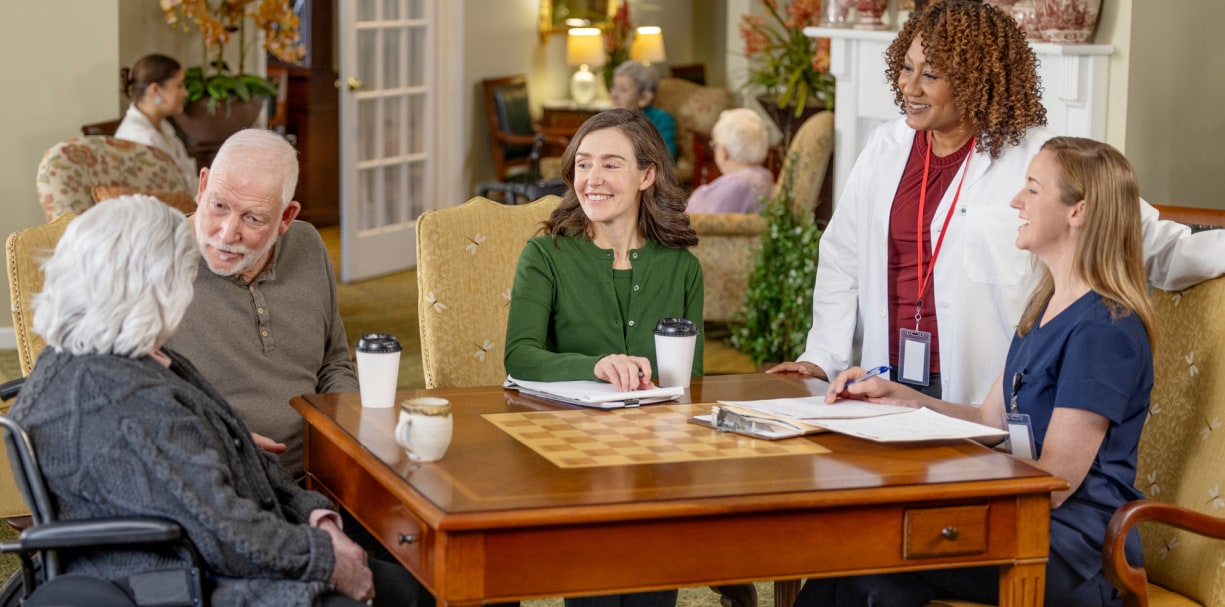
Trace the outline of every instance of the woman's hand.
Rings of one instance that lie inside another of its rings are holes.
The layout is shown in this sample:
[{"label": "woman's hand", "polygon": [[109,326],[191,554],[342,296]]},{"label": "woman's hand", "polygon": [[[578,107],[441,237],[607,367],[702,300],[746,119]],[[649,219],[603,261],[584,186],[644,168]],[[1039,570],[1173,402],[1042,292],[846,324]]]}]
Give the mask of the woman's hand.
[{"label": "woman's hand", "polygon": [[919,399],[920,395],[911,389],[876,375],[859,380],[867,374],[867,370],[860,367],[852,367],[837,375],[830,383],[825,400],[827,404],[832,404],[838,398],[863,400],[877,404],[885,404],[918,408],[923,406]]},{"label": "woman's hand", "polygon": [[651,381],[652,373],[650,361],[643,357],[632,356],[620,354],[613,354],[601,358],[594,367],[594,374],[599,379],[611,383],[615,389],[622,392],[634,390],[649,389],[654,387]]},{"label": "woman's hand", "polygon": [[825,380],[829,380],[826,372],[820,367],[810,362],[783,362],[766,371],[768,373],[781,373],[792,372]]},{"label": "woman's hand", "polygon": [[252,439],[256,446],[272,454],[281,454],[287,450],[287,445],[265,436],[251,431]]}]

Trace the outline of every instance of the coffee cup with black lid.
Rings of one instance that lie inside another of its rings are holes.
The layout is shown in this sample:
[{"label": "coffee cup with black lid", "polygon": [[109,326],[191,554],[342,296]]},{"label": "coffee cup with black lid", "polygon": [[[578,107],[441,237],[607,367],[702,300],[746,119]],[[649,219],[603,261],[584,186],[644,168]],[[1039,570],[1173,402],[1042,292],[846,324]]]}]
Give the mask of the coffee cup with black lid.
[{"label": "coffee cup with black lid", "polygon": [[693,362],[698,331],[694,321],[682,318],[664,318],[659,320],[654,331],[656,358],[656,364],[658,371],[657,385],[664,387],[689,387],[693,369]]},{"label": "coffee cup with black lid", "polygon": [[362,406],[373,408],[389,408],[394,405],[398,378],[399,365],[402,348],[397,338],[393,335],[377,333],[363,334],[356,345],[357,368]]}]

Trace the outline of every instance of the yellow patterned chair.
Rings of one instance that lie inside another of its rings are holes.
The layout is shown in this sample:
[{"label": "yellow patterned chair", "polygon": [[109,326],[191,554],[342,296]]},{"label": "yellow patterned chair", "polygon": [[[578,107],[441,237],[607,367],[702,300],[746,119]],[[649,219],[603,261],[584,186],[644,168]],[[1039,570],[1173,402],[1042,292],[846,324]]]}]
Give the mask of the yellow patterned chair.
[{"label": "yellow patterned chair", "polygon": [[[7,274],[10,293],[12,318],[17,343],[18,357],[22,375],[28,376],[38,355],[45,346],[45,341],[32,330],[31,298],[42,289],[43,277],[40,262],[52,252],[70,221],[77,216],[73,213],[65,213],[50,223],[23,229],[8,236],[5,247]],[[12,477],[6,452],[0,449],[0,518],[8,519],[25,516],[29,514]],[[0,403],[0,413],[7,413],[10,403]]]},{"label": "yellow patterned chair", "polygon": [[[1119,509],[1108,532],[1106,551],[1107,573],[1124,594],[1126,605],[1183,606],[1200,605],[1225,606],[1225,541],[1225,486],[1225,318],[1220,311],[1225,298],[1225,278],[1217,278],[1180,292],[1153,291],[1152,299],[1158,321],[1159,341],[1155,356],[1155,379],[1149,418],[1140,441],[1137,486],[1150,498]],[[1144,568],[1130,568],[1123,559],[1121,541],[1132,524],[1143,521],[1139,528],[1144,548]]]},{"label": "yellow patterned chair", "polygon": [[432,388],[500,385],[507,376],[503,364],[504,345],[511,290],[518,258],[527,240],[536,234],[540,224],[562,200],[554,195],[527,204],[514,206],[502,204],[477,196],[460,206],[426,212],[417,219],[417,273],[419,297],[419,320],[425,387]]},{"label": "yellow patterned chair", "polygon": [[[733,320],[742,305],[748,277],[754,262],[754,248],[765,226],[764,219],[757,214],[690,214],[691,223],[701,242],[692,250],[702,263],[705,285],[704,314],[707,321],[725,322]],[[784,170],[794,164],[795,209],[800,212],[811,213],[816,209],[832,151],[834,134],[833,113],[826,111],[810,117],[795,134],[784,162]],[[782,185],[780,176],[776,189]]]},{"label": "yellow patterned chair", "polygon": [[676,167],[677,179],[684,184],[692,183],[696,164],[693,132],[709,135],[721,112],[734,106],[732,94],[724,88],[703,86],[678,78],[662,78],[653,105],[670,113],[676,121],[677,152]]},{"label": "yellow patterned chair", "polygon": [[174,197],[195,195],[175,161],[166,153],[145,144],[104,136],[83,136],[69,139],[56,144],[45,153],[38,167],[36,185],[39,201],[48,222],[66,212],[82,213],[95,203],[95,189],[99,186],[121,186],[159,197],[165,202]]}]

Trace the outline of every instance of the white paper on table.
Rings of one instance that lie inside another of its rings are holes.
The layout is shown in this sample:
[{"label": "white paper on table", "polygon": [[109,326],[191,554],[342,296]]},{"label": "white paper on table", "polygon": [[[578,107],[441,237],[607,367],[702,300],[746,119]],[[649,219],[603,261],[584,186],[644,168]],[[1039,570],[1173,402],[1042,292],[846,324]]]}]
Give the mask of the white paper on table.
[{"label": "white paper on table", "polygon": [[833,404],[826,404],[824,395],[804,397],[771,399],[750,401],[718,401],[723,404],[733,405],[775,416],[803,420],[847,419],[880,416],[911,412],[916,409],[900,406],[876,404],[850,399],[839,399]]},{"label": "white paper on table", "polygon": [[828,420],[819,421],[820,425],[834,432],[881,442],[895,442],[971,438],[981,438],[1006,435],[1007,431],[944,415],[926,408],[922,408],[902,414],[854,419]]},{"label": "white paper on table", "polygon": [[583,406],[599,408],[615,408],[675,400],[684,394],[684,387],[658,388],[620,392],[610,383],[582,380],[572,381],[547,382],[520,380],[508,375],[502,387],[517,390],[524,394]]}]

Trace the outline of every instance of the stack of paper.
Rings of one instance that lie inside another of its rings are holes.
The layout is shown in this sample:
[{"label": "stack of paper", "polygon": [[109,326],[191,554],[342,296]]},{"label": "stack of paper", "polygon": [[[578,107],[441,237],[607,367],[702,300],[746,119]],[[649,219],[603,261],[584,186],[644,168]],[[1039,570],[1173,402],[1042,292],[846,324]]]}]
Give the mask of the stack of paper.
[{"label": "stack of paper", "polygon": [[1006,431],[947,416],[926,408],[915,409],[907,407],[875,404],[853,400],[839,400],[832,404],[825,404],[823,395],[809,397],[747,401],[722,401],[713,408],[711,416],[699,416],[692,421],[718,429],[771,440],[825,431],[831,431],[881,442],[896,442],[1004,436]]},{"label": "stack of paper", "polygon": [[523,394],[585,407],[604,409],[610,409],[635,406],[675,400],[684,394],[684,387],[658,388],[620,392],[608,383],[593,381],[576,381],[544,382],[521,380],[508,376],[502,387],[517,390]]}]

